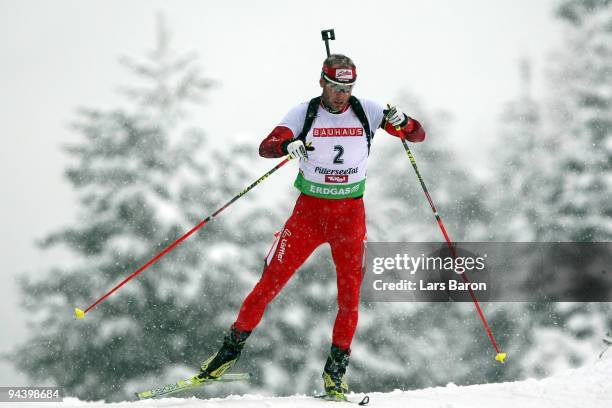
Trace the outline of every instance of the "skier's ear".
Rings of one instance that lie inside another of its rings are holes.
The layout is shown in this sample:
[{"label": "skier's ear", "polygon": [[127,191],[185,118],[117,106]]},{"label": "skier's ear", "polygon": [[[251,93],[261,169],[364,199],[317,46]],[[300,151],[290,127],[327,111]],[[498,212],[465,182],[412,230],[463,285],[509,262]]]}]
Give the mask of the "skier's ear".
[{"label": "skier's ear", "polygon": [[320,78],[319,83],[321,88],[325,87],[324,86],[324,79],[322,78]]}]

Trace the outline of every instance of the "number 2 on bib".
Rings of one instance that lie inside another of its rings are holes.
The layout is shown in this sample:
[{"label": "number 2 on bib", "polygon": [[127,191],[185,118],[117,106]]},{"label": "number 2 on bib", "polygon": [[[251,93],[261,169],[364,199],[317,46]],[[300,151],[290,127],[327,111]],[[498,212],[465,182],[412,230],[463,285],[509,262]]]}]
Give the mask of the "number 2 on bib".
[{"label": "number 2 on bib", "polygon": [[342,158],[343,153],[344,155],[344,150],[343,146],[339,145],[335,145],[334,147],[334,151],[338,152],[337,153],[333,161],[334,164],[343,164],[344,160]]}]

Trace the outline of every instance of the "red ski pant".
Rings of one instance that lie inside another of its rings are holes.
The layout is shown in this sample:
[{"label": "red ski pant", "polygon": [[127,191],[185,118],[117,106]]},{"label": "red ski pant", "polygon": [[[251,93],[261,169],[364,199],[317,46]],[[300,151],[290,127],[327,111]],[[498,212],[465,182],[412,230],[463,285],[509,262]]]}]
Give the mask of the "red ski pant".
[{"label": "red ski pant", "polygon": [[295,272],[318,246],[324,243],[329,243],[337,274],[338,310],[333,330],[332,343],[343,349],[349,348],[357,325],[360,287],[362,280],[362,261],[366,231],[363,199],[325,199],[301,194],[298,199],[291,216],[280,233],[266,260],[266,265],[259,281],[244,301],[234,326],[240,331],[251,331],[259,324],[266,307],[281,290]]}]

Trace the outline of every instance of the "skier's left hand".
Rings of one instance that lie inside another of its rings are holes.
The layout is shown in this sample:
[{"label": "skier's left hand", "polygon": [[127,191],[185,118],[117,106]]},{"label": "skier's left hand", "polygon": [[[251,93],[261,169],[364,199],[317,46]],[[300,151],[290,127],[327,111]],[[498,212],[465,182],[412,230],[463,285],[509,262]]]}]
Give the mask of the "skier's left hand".
[{"label": "skier's left hand", "polygon": [[392,106],[388,105],[390,108],[383,111],[385,120],[389,123],[395,127],[402,127],[406,125],[408,117],[402,112],[400,108],[396,106]]}]

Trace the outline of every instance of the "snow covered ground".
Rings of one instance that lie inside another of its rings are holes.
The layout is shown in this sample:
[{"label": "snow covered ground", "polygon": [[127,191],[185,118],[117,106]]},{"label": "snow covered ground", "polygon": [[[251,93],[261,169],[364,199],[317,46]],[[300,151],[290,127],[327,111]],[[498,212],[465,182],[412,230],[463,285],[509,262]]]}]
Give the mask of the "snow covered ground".
[{"label": "snow covered ground", "polygon": [[[608,358],[578,369],[570,370],[542,380],[529,379],[524,381],[459,387],[451,383],[446,386],[412,391],[402,391],[398,390],[388,393],[369,393],[370,407],[411,408],[476,408],[480,407],[505,408],[612,408],[612,358]],[[151,407],[210,408],[238,408],[273,407],[310,408],[356,406],[342,403],[328,402],[301,395],[289,397],[267,397],[255,395],[233,396],[222,399],[171,398],[133,402],[112,403],[96,402],[85,402],[70,398],[66,398],[63,403],[22,403],[16,404],[0,403],[0,407],[44,407],[58,406],[62,408],[81,407],[88,408]],[[360,401],[364,394],[353,394],[350,399]]]}]

